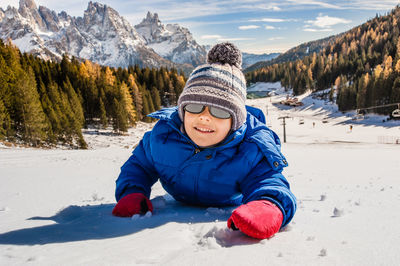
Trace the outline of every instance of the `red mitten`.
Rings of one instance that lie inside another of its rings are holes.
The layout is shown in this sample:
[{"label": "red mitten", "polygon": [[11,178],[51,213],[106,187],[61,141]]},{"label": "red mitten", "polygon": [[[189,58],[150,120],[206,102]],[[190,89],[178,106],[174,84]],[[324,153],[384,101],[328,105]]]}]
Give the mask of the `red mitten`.
[{"label": "red mitten", "polygon": [[246,204],[240,206],[234,210],[230,218],[228,219],[227,224],[228,228],[241,231],[245,234],[251,237],[259,239],[263,239],[271,237],[277,232],[278,232],[282,224],[283,220],[283,215],[280,209],[274,204],[266,200],[258,200],[256,201],[251,201]]},{"label": "red mitten", "polygon": [[135,214],[144,214],[148,211],[154,212],[153,211],[153,207],[151,202],[146,196],[141,193],[133,193],[127,195],[120,199],[114,208],[112,212],[113,215],[123,217],[130,217],[134,215]]}]

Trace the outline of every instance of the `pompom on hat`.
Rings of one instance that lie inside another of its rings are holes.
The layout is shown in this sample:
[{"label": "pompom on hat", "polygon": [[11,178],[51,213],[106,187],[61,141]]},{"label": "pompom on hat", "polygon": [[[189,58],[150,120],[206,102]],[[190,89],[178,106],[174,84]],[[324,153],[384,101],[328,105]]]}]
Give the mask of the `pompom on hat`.
[{"label": "pompom on hat", "polygon": [[241,70],[242,59],[242,55],[239,49],[231,43],[227,42],[215,45],[208,53],[207,58],[207,64],[196,67],[190,75],[182,92],[178,100],[178,105],[179,115],[182,121],[184,116],[184,106],[191,103],[201,104],[222,109],[229,112],[232,118],[232,130],[236,130],[242,126],[246,119],[246,110],[245,106],[246,94],[246,82],[243,74]]}]

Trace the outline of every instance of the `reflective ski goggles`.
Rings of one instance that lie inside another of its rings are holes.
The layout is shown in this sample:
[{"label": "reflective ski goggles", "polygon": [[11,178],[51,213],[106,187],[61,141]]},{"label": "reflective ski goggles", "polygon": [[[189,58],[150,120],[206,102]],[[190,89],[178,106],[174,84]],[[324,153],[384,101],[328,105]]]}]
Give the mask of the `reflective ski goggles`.
[{"label": "reflective ski goggles", "polygon": [[[214,117],[221,119],[228,119],[231,117],[230,113],[224,110],[211,106],[207,106],[210,114]],[[198,104],[188,104],[184,106],[184,110],[190,113],[194,114],[198,114],[202,113],[205,109],[206,105]]]}]

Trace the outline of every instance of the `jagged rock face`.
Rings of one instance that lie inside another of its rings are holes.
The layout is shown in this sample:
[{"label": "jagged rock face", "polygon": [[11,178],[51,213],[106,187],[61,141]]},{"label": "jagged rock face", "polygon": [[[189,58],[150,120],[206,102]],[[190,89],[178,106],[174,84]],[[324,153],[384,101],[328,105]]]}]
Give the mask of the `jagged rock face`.
[{"label": "jagged rock face", "polygon": [[43,6],[37,7],[33,0],[20,0],[19,10],[13,7],[8,7],[5,11],[0,8],[0,37],[4,40],[10,39],[19,47],[22,52],[28,52],[39,56],[45,59],[60,59],[64,53],[96,62],[100,64],[116,67],[126,67],[137,63],[142,66],[157,67],[163,66],[170,67],[181,67],[162,57],[146,46],[146,41],[137,32],[133,26],[110,7],[97,3],[89,2],[88,7],[83,17],[71,17],[66,12],[56,13]]},{"label": "jagged rock face", "polygon": [[177,63],[187,63],[196,66],[205,63],[207,53],[204,46],[197,44],[192,35],[187,28],[182,27],[177,24],[168,24],[166,25],[162,24],[156,12],[154,15],[148,12],[146,18],[139,24],[135,26],[135,28],[145,41],[147,46],[153,49],[157,53],[167,59]]}]

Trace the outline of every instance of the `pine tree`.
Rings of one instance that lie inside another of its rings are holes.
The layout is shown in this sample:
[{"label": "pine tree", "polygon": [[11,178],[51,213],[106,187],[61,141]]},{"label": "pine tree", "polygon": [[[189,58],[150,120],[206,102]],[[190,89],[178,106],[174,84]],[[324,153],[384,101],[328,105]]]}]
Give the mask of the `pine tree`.
[{"label": "pine tree", "polygon": [[136,111],[136,115],[138,120],[142,120],[143,118],[143,98],[141,93],[136,83],[135,79],[132,74],[130,74],[128,80],[128,84],[130,88],[131,93],[133,97],[133,100]]},{"label": "pine tree", "polygon": [[100,118],[100,122],[103,128],[106,128],[108,125],[108,121],[105,108],[104,104],[101,98],[99,98],[99,102]]},{"label": "pine tree", "polygon": [[176,96],[178,99],[183,90],[185,86],[185,81],[184,76],[176,76],[176,80],[174,86],[175,86],[175,90]]},{"label": "pine tree", "polygon": [[143,91],[143,108],[142,113],[143,117],[143,121],[147,122],[151,122],[151,118],[149,117],[146,116],[151,113],[151,109],[149,101],[149,98],[152,99],[150,98],[152,97],[147,97],[148,93],[148,91]]},{"label": "pine tree", "polygon": [[120,87],[121,99],[121,103],[123,104],[123,108],[124,108],[127,115],[128,120],[130,125],[134,125],[136,123],[137,117],[136,112],[132,98],[127,85],[123,82],[122,83]]},{"label": "pine tree", "polygon": [[74,113],[74,115],[80,127],[82,127],[84,123],[84,115],[81,103],[75,91],[72,86],[68,77],[67,77],[65,81],[64,83],[63,81],[63,89],[66,93],[68,97],[69,104],[70,104]]},{"label": "pine tree", "polygon": [[21,134],[22,139],[36,146],[40,144],[43,139],[44,141],[46,134],[46,130],[48,127],[42,107],[39,99],[39,95],[37,91],[35,78],[32,69],[29,67],[25,72],[21,70],[18,76],[15,93],[17,108],[19,112],[19,119],[18,130]]},{"label": "pine tree", "polygon": [[369,74],[367,73],[360,78],[358,85],[357,102],[357,108],[361,108],[366,107],[367,89],[369,82],[369,78],[370,80]]},{"label": "pine tree", "polygon": [[[11,97],[12,97],[10,92],[9,83],[11,71],[8,67],[1,53],[0,54],[0,139],[4,139],[7,135],[11,135],[11,119],[9,113],[5,104],[7,102],[11,103]],[[0,49],[2,48],[0,45]]]},{"label": "pine tree", "polygon": [[1,140],[5,139],[9,132],[10,126],[10,117],[6,109],[2,99],[0,97],[0,140]]},{"label": "pine tree", "polygon": [[119,132],[121,131],[126,132],[128,128],[128,123],[127,114],[123,107],[123,105],[121,105],[115,97],[113,100],[113,108],[114,112],[113,117],[113,127],[114,131]]},{"label": "pine tree", "polygon": [[153,105],[154,103],[154,108],[155,110],[159,110],[161,106],[161,101],[159,92],[156,87],[153,86],[151,90],[151,94]]},{"label": "pine tree", "polygon": [[391,96],[391,102],[394,103],[399,103],[400,101],[400,77],[397,77],[394,82],[393,87],[392,93]]}]

